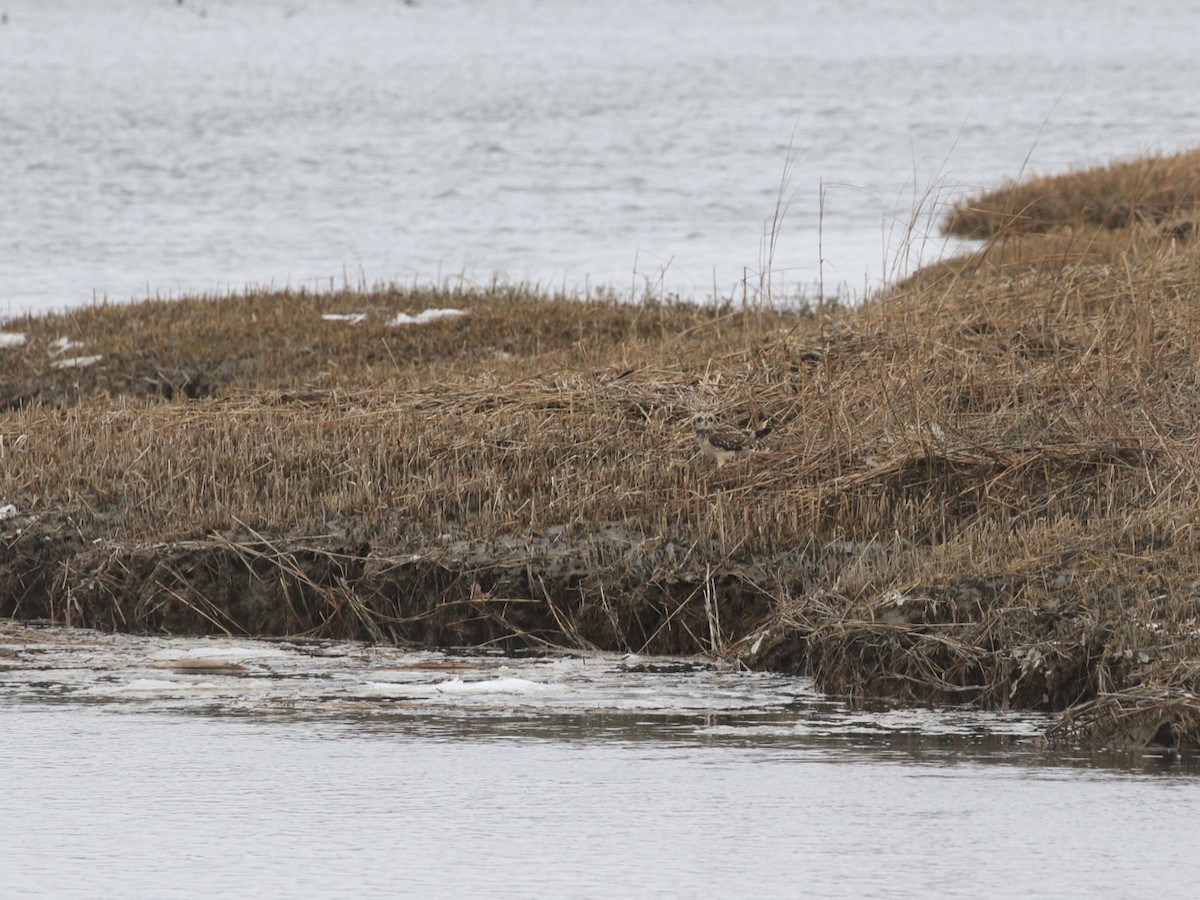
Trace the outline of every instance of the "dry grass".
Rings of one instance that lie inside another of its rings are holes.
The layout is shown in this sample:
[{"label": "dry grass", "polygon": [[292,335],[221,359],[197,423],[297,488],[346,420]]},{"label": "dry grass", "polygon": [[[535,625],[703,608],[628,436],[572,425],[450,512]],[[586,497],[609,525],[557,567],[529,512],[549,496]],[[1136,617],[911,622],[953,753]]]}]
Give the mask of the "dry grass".
[{"label": "dry grass", "polygon": [[1165,155],[1149,155],[1069,174],[1035,177],[1021,183],[1006,183],[996,190],[964,201],[950,210],[943,226],[948,234],[980,239],[1009,236],[1020,233],[1053,231],[1075,226],[1099,226],[1115,230],[1137,224],[1159,225],[1193,219],[1200,204],[1200,149]]},{"label": "dry grass", "polygon": [[[629,351],[721,319],[730,311],[674,303],[622,304],[612,299],[534,293],[523,287],[496,285],[474,290],[388,287],[365,293],[262,292],[230,297],[198,298],[85,308],[62,314],[11,319],[3,327],[29,336],[24,347],[0,350],[0,408],[70,404],[97,397],[192,399],[226,396],[236,389],[303,392],[402,386],[410,379],[419,384],[457,376],[456,372],[536,372],[599,358],[611,363],[611,350]],[[399,313],[416,314],[427,309],[468,309],[470,315],[399,327],[389,324]],[[103,364],[76,368],[55,367],[68,357],[101,355]],[[324,315],[362,315],[361,322],[328,321]],[[69,350],[54,346],[62,340],[74,342]]]},{"label": "dry grass", "polygon": [[1183,747],[1195,750],[1196,735],[1200,733],[1200,699],[1193,692],[1169,688],[1139,685],[1119,692],[1102,694],[1067,710],[1061,719],[1051,730],[1050,737],[1058,741],[1118,749],[1138,749],[1150,746]]},{"label": "dry grass", "polygon": [[[330,297],[284,295],[122,308],[7,325],[39,335],[15,358],[4,355],[3,391],[21,400],[0,418],[0,499],[28,512],[6,524],[9,553],[0,611],[113,626],[305,632],[383,640],[558,645],[727,654],[753,666],[814,673],[823,687],[852,695],[1067,710],[1103,735],[1113,697],[1170,697],[1164,715],[1148,714],[1136,737],[1200,743],[1189,698],[1200,686],[1200,246],[1150,228],[1042,234],[1038,257],[931,269],[857,310],[834,310],[831,317],[483,292],[452,297],[391,291]],[[696,451],[687,421],[702,406],[741,426],[772,426],[768,452],[717,470]],[[202,396],[142,388],[149,358],[161,369],[182,352],[172,332],[211,348],[188,363],[209,373]],[[45,379],[52,341],[68,327],[109,365],[66,386]],[[394,310],[469,305],[469,316],[399,331],[381,324]],[[320,313],[359,310],[376,317],[356,326],[321,321]]]}]

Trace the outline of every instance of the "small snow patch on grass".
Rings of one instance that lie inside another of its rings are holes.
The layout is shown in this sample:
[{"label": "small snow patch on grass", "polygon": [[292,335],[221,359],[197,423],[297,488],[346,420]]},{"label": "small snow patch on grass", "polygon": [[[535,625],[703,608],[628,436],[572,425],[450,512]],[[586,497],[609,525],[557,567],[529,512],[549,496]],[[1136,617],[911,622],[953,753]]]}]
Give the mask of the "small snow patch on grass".
[{"label": "small snow patch on grass", "polygon": [[71,357],[55,361],[50,364],[52,368],[60,369],[73,368],[80,368],[90,366],[100,361],[103,357],[100,355],[89,355],[85,356]]},{"label": "small snow patch on grass", "polygon": [[82,342],[75,341],[65,337],[61,337],[50,343],[49,349],[56,354],[79,348],[83,346]]},{"label": "small snow patch on grass", "polygon": [[468,313],[464,310],[449,308],[442,309],[430,308],[415,315],[411,315],[403,312],[397,314],[388,324],[394,326],[404,326],[416,324],[423,324],[440,319],[464,316]]}]

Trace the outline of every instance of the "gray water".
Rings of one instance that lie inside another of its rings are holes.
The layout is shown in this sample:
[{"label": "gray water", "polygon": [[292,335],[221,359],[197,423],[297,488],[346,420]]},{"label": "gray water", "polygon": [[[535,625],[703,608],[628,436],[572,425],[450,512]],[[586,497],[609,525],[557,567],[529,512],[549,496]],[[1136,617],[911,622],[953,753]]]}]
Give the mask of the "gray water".
[{"label": "gray water", "polygon": [[560,654],[518,659],[337,644],[128,637],[71,629],[11,629],[0,637],[0,877],[5,897],[386,896],[440,897],[1017,896],[1193,896],[1200,867],[1191,838],[1200,791],[1194,763],[1153,754],[1094,755],[1044,746],[1045,716],[880,707],[861,711],[815,691],[808,679],[716,670],[705,661]]},{"label": "gray water", "polygon": [[[1159,3],[1019,0],[1010,3],[746,0],[742,2],[605,0],[255,0],[2,0],[0,61],[0,314],[180,292],[240,290],[248,284],[319,288],[383,281],[481,283],[497,278],[584,290],[599,286],[693,296],[754,294],[769,280],[775,294],[845,285],[854,292],[945,251],[934,224],[948,201],[1031,169],[1051,171],[1148,150],[1194,145],[1200,137],[1198,0]],[[767,239],[779,197],[788,202],[775,246]]]}]

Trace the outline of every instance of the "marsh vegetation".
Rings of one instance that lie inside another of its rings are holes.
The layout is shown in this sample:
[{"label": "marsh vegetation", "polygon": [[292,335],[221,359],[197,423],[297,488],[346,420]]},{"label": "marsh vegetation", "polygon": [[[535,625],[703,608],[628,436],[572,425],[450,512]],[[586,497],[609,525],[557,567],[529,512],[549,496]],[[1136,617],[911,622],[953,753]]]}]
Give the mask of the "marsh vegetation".
[{"label": "marsh vegetation", "polygon": [[[502,284],[469,289],[383,288],[339,293],[272,292],[99,307],[6,322],[3,331],[26,336],[0,351],[0,502],[16,509],[0,526],[0,615],[104,628],[327,636],[391,642],[700,653],[752,667],[813,674],[821,688],[846,695],[1062,711],[1061,737],[1099,743],[1200,743],[1200,243],[1195,240],[1200,161],[1196,153],[1146,159],[1009,185],[948,212],[947,229],[985,238],[979,250],[929,267],[856,307],[787,308],[561,295]],[[770,429],[766,450],[718,468],[698,450],[689,422],[698,409],[744,429]],[[397,324],[430,308],[466,313]]]}]

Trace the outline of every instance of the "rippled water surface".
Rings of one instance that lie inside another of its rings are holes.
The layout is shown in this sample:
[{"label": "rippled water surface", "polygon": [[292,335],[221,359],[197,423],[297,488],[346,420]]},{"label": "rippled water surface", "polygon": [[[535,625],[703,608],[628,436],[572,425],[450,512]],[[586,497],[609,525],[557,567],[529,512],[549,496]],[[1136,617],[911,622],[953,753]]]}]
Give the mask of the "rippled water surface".
[{"label": "rippled water surface", "polygon": [[705,661],[557,655],[521,659],[376,648],[350,644],[144,638],[67,630],[9,628],[0,641],[0,876],[8,896],[514,896],[1138,896],[1152,871],[1156,896],[1190,896],[1200,868],[1189,838],[1200,788],[1192,763],[1153,755],[1094,756],[1042,747],[1043,716],[894,708],[856,710],[814,691],[808,679],[713,670]]},{"label": "rippled water surface", "polygon": [[[1194,145],[1200,136],[1197,0],[1157,3],[1018,0],[1001,4],[883,0],[857,2],[561,0],[69,0],[5,0],[0,53],[0,313],[90,303],[94,298],[239,289],[248,283],[305,286],[503,277],[577,289],[593,286],[738,296],[769,268],[777,291],[823,281],[857,289],[895,270],[915,206],[916,235],[925,236],[946,201],[1031,167],[1048,171],[1150,149]],[[788,206],[775,248],[765,239],[781,193]],[[917,240],[911,249],[928,257],[942,247]]]}]

